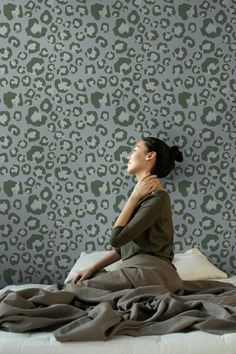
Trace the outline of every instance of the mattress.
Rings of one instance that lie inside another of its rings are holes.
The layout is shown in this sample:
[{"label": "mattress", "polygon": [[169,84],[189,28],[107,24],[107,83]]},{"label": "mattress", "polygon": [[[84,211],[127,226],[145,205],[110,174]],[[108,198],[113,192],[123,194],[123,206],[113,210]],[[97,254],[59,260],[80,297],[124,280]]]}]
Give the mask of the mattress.
[{"label": "mattress", "polygon": [[[38,354],[91,354],[96,352],[98,354],[116,354],[132,352],[136,354],[143,353],[143,349],[150,354],[182,354],[186,353],[191,354],[197,354],[202,353],[211,354],[236,354],[236,333],[229,333],[222,335],[212,334],[200,331],[194,331],[186,333],[174,333],[162,335],[154,335],[134,337],[123,335],[116,336],[109,340],[105,341],[90,341],[70,342],[62,343],[57,341],[51,332],[43,331],[39,332],[19,333],[13,333],[4,331],[0,331],[0,354],[32,354],[34,351]],[[33,286],[47,289],[47,285],[40,284],[11,285],[0,290],[0,295],[8,289],[13,290],[18,290]],[[227,281],[236,285],[236,276],[227,278]]]}]

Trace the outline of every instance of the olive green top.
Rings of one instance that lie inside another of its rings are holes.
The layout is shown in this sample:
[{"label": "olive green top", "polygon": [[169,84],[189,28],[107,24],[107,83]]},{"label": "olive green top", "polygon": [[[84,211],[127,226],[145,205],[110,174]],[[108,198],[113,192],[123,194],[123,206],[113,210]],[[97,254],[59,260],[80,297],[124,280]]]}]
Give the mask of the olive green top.
[{"label": "olive green top", "polygon": [[136,254],[141,253],[146,253],[154,255],[171,262],[174,256],[173,249],[173,227],[171,207],[171,203],[169,195],[166,191],[160,190],[151,193],[139,201],[132,214],[128,222],[125,226],[117,226],[112,228],[110,240],[111,245],[120,255],[122,260],[127,259]]}]

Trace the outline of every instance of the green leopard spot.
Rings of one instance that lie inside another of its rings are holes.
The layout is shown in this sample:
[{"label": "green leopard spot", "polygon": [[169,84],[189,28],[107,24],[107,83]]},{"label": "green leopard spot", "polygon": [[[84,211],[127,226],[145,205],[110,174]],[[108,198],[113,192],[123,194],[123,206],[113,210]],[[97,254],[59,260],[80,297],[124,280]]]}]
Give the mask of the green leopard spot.
[{"label": "green leopard spot", "polygon": [[125,163],[129,160],[127,160],[127,156],[130,152],[130,148],[126,146],[119,146],[119,148],[114,152],[114,156],[115,160],[119,161],[123,160]]},{"label": "green leopard spot", "polygon": [[0,226],[1,234],[3,237],[8,237],[12,232],[12,226],[10,224],[6,224],[6,225],[1,224]]},{"label": "green leopard spot", "polygon": [[45,246],[44,241],[44,237],[40,234],[32,234],[32,236],[28,239],[26,243],[29,250],[30,249],[38,252],[43,250]]},{"label": "green leopard spot", "polygon": [[40,197],[45,200],[48,201],[51,199],[53,194],[52,194],[51,190],[47,187],[45,187],[40,193]]},{"label": "green leopard spot", "polygon": [[132,68],[131,63],[131,59],[130,59],[126,57],[121,57],[123,58],[119,58],[119,60],[114,63],[114,68],[115,72],[122,73],[123,75],[127,75],[131,72]]},{"label": "green leopard spot", "polygon": [[224,113],[226,110],[228,106],[224,99],[220,98],[216,103],[215,106],[217,111],[221,112],[219,113]]},{"label": "green leopard spot", "polygon": [[[215,126],[220,124],[222,119],[223,118],[219,115],[216,115],[214,108],[210,107],[204,107],[203,109],[203,113],[200,117],[200,118],[204,124],[206,124],[210,126]],[[207,134],[210,134],[212,137],[213,132],[211,131],[207,131]],[[210,137],[209,138],[210,140]]]},{"label": "green leopard spot", "polygon": [[93,193],[96,197],[98,197],[105,194],[109,194],[111,193],[110,186],[108,182],[103,182],[99,180],[94,180],[96,181],[91,182],[91,189]]},{"label": "green leopard spot", "polygon": [[197,95],[189,92],[184,91],[186,92],[180,92],[182,93],[178,94],[178,98],[180,105],[184,108],[188,108],[195,105],[196,107],[197,103]]},{"label": "green leopard spot", "polygon": [[28,110],[28,115],[26,115],[26,120],[28,123],[38,127],[44,125],[46,121],[46,116],[39,113],[39,109],[36,107],[30,107]]},{"label": "green leopard spot", "polygon": [[0,114],[0,125],[5,126],[7,126],[10,120],[10,116],[9,112],[5,111],[1,111]]},{"label": "green leopard spot", "polygon": [[213,42],[208,40],[203,40],[200,46],[200,48],[203,52],[205,54],[211,53],[213,52],[215,47]]},{"label": "green leopard spot", "polygon": [[112,46],[112,49],[117,53],[123,53],[127,52],[127,43],[121,40],[117,39]]},{"label": "green leopard spot", "polygon": [[101,4],[95,3],[97,4],[91,5],[91,14],[96,20],[100,20],[102,14],[102,16],[110,17],[111,15],[110,11],[109,6],[105,6]]},{"label": "green leopard spot", "polygon": [[199,222],[200,226],[202,226],[204,230],[210,230],[214,228],[215,227],[215,223],[214,219],[211,218],[207,216],[204,216],[200,222],[200,224]]},{"label": "green leopard spot", "polygon": [[26,28],[26,33],[30,36],[37,38],[39,38],[44,37],[47,31],[47,29],[41,25],[38,19],[34,18],[33,19],[29,19],[28,24],[28,26]]},{"label": "green leopard spot", "polygon": [[202,211],[208,214],[214,215],[218,214],[221,210],[222,208],[221,204],[220,204],[210,195],[208,195],[203,197],[203,202],[200,206]]},{"label": "green leopard spot", "polygon": [[214,75],[218,73],[219,69],[219,60],[216,58],[208,57],[203,61],[201,65],[202,69],[202,71],[207,73],[208,74]]},{"label": "green leopard spot", "polygon": [[104,105],[110,105],[110,101],[109,94],[104,94],[98,91],[91,94],[91,103],[97,108],[99,108]]},{"label": "green leopard spot", "polygon": [[108,130],[104,125],[100,124],[99,123],[96,127],[96,131],[103,136],[107,136],[108,134]]},{"label": "green leopard spot", "polygon": [[27,157],[29,161],[32,161],[38,163],[42,162],[45,158],[44,153],[44,148],[41,146],[32,146],[28,152],[27,153]]},{"label": "green leopard spot", "polygon": [[2,60],[8,61],[12,55],[13,53],[11,48],[9,47],[5,47],[7,48],[0,48],[0,56]]},{"label": "green leopard spot", "polygon": [[209,249],[213,252],[215,252],[219,247],[219,236],[218,236],[214,234],[208,234],[202,241],[202,247],[205,249]]},{"label": "green leopard spot", "polygon": [[201,154],[203,160],[212,163],[216,163],[219,159],[219,148],[215,146],[207,146],[203,151]]},{"label": "green leopard spot", "polygon": [[2,242],[0,242],[0,252],[3,253],[7,251],[8,251],[8,245],[6,241]]},{"label": "green leopard spot", "polygon": [[106,215],[102,213],[97,213],[96,216],[96,220],[97,220],[103,224],[104,225],[106,225],[108,223],[108,219]]},{"label": "green leopard spot", "polygon": [[206,36],[210,38],[215,38],[220,36],[222,29],[214,24],[214,23],[213,19],[209,18],[205,19],[203,19],[203,27],[200,28],[201,32],[204,35],[202,36]]},{"label": "green leopard spot", "polygon": [[27,130],[25,134],[25,138],[30,142],[33,142],[39,140],[40,136],[40,134],[38,130],[31,128]]},{"label": "green leopard spot", "polygon": [[96,149],[100,142],[100,140],[98,136],[96,135],[92,136],[90,136],[87,138],[86,145],[91,149]]},{"label": "green leopard spot", "polygon": [[192,15],[193,7],[191,4],[182,3],[184,4],[179,5],[178,8],[178,13],[183,20],[187,20],[190,15],[191,13]]},{"label": "green leopard spot", "polygon": [[184,24],[185,23],[177,22],[179,23],[174,23],[174,30],[173,28],[175,35],[176,36],[179,38],[183,37],[184,33],[186,32],[186,28]]},{"label": "green leopard spot", "polygon": [[23,282],[22,271],[10,268],[7,268],[3,270],[3,278],[7,285],[8,284],[15,284],[19,283],[19,284]]},{"label": "green leopard spot", "polygon": [[14,108],[12,107],[19,105],[17,106],[21,106],[23,105],[22,94],[18,94],[13,92],[6,92],[8,93],[4,93],[3,98],[4,104],[9,108]]},{"label": "green leopard spot", "polygon": [[39,52],[40,48],[40,44],[36,41],[31,39],[29,39],[26,44],[25,47],[26,49],[30,54]]},{"label": "green leopard spot", "polygon": [[10,197],[14,195],[15,194],[23,194],[22,182],[18,182],[11,180],[9,180],[3,183],[3,189],[6,194]]},{"label": "green leopard spot", "polygon": [[222,25],[226,23],[227,19],[227,16],[223,10],[220,10],[220,12],[219,10],[215,16],[216,21]]},{"label": "green leopard spot", "polygon": [[116,128],[112,135],[112,136],[115,140],[119,142],[126,141],[127,139],[127,133],[124,129],[118,128]]},{"label": "green leopard spot", "polygon": [[40,20],[44,23],[48,25],[49,24],[50,24],[53,18],[51,14],[48,10],[45,10],[45,12],[44,10],[40,16]]},{"label": "green leopard spot", "polygon": [[134,25],[138,24],[140,20],[140,17],[136,10],[132,10],[128,15],[127,17],[128,21]]},{"label": "green leopard spot", "polygon": [[56,256],[55,259],[55,265],[60,269],[65,269],[67,270],[70,264],[71,260],[71,258],[70,257],[65,255],[60,255],[62,256]]},{"label": "green leopard spot", "polygon": [[12,139],[11,137],[7,135],[8,136],[3,137],[5,136],[0,137],[0,147],[3,149],[8,149],[12,144]]},{"label": "green leopard spot", "polygon": [[184,201],[180,199],[175,199],[174,204],[174,210],[176,213],[177,214],[182,215],[185,208],[186,207]]},{"label": "green leopard spot", "polygon": [[130,24],[126,23],[125,19],[120,18],[116,20],[116,24],[113,30],[115,34],[116,35],[124,38],[128,38],[132,36],[133,36],[134,30],[134,28],[129,25]]},{"label": "green leopard spot", "polygon": [[20,259],[19,254],[15,253],[13,253],[10,257],[10,264],[14,266],[15,265],[19,264]]},{"label": "green leopard spot", "polygon": [[187,197],[188,195],[192,195],[196,193],[196,190],[194,185],[193,182],[185,180],[178,182],[178,189],[180,193],[181,193],[183,197]]},{"label": "green leopard spot", "polygon": [[130,100],[127,106],[129,110],[133,113],[137,113],[139,111],[140,107],[140,105],[137,100],[133,98],[134,99]]},{"label": "green leopard spot", "polygon": [[0,23],[0,37],[6,38],[6,36],[7,38],[11,30],[10,27],[11,26],[7,23],[2,23],[4,22]]},{"label": "green leopard spot", "polygon": [[34,214],[38,214],[36,215],[42,214],[46,211],[47,207],[47,205],[42,203],[37,195],[32,195],[28,197],[28,203],[26,204],[26,208],[28,212]]},{"label": "green leopard spot", "polygon": [[42,110],[43,111],[47,113],[49,113],[52,109],[52,105],[49,99],[45,98],[47,99],[44,99],[40,105],[40,107]]},{"label": "green leopard spot", "polygon": [[55,176],[59,179],[57,180],[63,181],[67,181],[71,174],[71,169],[65,166],[60,167],[56,168],[55,169]]},{"label": "green leopard spot", "polygon": [[126,127],[132,125],[134,120],[134,117],[130,115],[124,107],[117,107],[116,110],[115,116],[113,118],[115,123]]},{"label": "green leopard spot", "polygon": [[227,195],[227,194],[224,188],[222,187],[220,187],[216,190],[215,194],[216,198],[221,201],[224,201],[226,199]]},{"label": "green leopard spot", "polygon": [[100,52],[99,48],[95,47],[91,48],[88,48],[86,52],[85,51],[86,58],[87,56],[89,60],[93,60],[93,61],[99,58]]},{"label": "green leopard spot", "polygon": [[[3,74],[1,75],[5,74],[5,75],[9,73],[9,71],[7,65],[0,65],[0,74]],[[0,83],[3,83],[4,86],[4,82],[6,82],[5,78],[4,78],[0,80]]]},{"label": "green leopard spot", "polygon": [[29,230],[35,230],[39,228],[40,224],[40,220],[35,217],[31,216],[29,217],[28,217],[25,223],[25,226],[28,227]]},{"label": "green leopard spot", "polygon": [[44,59],[40,58],[36,58],[34,57],[26,64],[28,72],[30,72],[36,75],[39,75],[43,73],[45,69],[44,66]]},{"label": "green leopard spot", "polygon": [[144,79],[142,85],[146,92],[151,93],[156,91],[157,89],[158,84],[159,84],[158,80],[154,79],[155,78],[152,78],[148,79]]},{"label": "green leopard spot", "polygon": [[107,174],[107,166],[103,164],[102,164],[97,168],[97,172],[96,170],[98,176],[101,177],[106,176]]},{"label": "green leopard spot", "polygon": [[87,207],[86,209],[89,214],[95,214],[98,208],[98,204],[96,200],[92,199],[88,199],[87,202]]},{"label": "green leopard spot", "polygon": [[71,81],[69,79],[63,78],[61,79],[59,79],[55,80],[55,86],[59,92],[64,93],[68,91],[71,85]]},{"label": "green leopard spot", "polygon": [[65,208],[58,209],[58,214],[62,217],[67,217],[72,214],[71,209],[68,207],[63,207]]},{"label": "green leopard spot", "polygon": [[4,5],[3,10],[4,16],[9,20],[11,20],[16,17],[23,17],[23,15],[22,6],[18,6],[14,4],[9,3],[6,5]]},{"label": "green leopard spot", "polygon": [[[86,32],[87,36],[91,38],[95,38],[98,31],[98,27],[96,23],[87,23],[87,28]],[[97,44],[97,39],[100,37],[97,37],[96,42]]]},{"label": "green leopard spot", "polygon": [[18,126],[14,125],[10,125],[8,128],[8,130],[11,134],[12,132],[12,135],[17,136],[19,136],[21,132],[20,128]]},{"label": "green leopard spot", "polygon": [[126,197],[122,195],[118,195],[117,197],[116,195],[115,203],[113,205],[114,211],[117,212],[121,212],[122,208],[121,205],[122,207],[125,201],[126,201]]}]

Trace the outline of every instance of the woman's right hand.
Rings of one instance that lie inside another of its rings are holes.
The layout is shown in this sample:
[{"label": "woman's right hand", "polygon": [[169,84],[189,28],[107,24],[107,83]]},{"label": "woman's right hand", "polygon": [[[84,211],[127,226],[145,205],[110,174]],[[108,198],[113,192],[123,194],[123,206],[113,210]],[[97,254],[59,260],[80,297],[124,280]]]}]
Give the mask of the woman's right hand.
[{"label": "woman's right hand", "polygon": [[78,284],[79,283],[84,280],[89,278],[96,272],[90,267],[88,267],[76,273],[75,277],[73,278],[73,282]]},{"label": "woman's right hand", "polygon": [[152,175],[149,173],[148,173],[145,175],[138,181],[133,190],[132,195],[139,200],[145,197],[150,193],[153,191],[158,190],[163,190],[163,188],[159,178],[158,179],[157,175]]}]

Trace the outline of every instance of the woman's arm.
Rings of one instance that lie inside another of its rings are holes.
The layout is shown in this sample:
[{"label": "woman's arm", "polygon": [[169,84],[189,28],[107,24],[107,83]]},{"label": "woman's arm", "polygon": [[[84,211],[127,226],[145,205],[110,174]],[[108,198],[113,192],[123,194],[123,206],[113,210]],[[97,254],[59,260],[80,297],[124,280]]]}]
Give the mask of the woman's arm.
[{"label": "woman's arm", "polygon": [[155,195],[151,195],[144,199],[141,203],[139,208],[131,220],[124,226],[114,226],[111,231],[110,242],[111,247],[120,247],[130,241],[135,239],[147,229],[161,218],[163,204],[166,202],[164,200],[165,196],[161,196],[157,194]]},{"label": "woman's arm", "polygon": [[114,250],[111,250],[109,253],[97,261],[88,268],[90,268],[95,272],[101,269],[102,268],[104,268],[109,265],[121,259],[120,255]]},{"label": "woman's arm", "polygon": [[120,226],[119,227],[125,226],[129,221],[130,217],[132,214],[139,201],[155,190],[163,189],[163,188],[160,182],[159,178],[156,177],[156,175],[151,175],[148,172],[145,176],[138,181],[132,193],[124,207],[121,213],[115,223],[114,227]]},{"label": "woman's arm", "polygon": [[139,199],[133,195],[131,193],[131,195],[127,201],[122,211],[116,221],[114,225],[114,227],[119,226],[125,226],[128,222],[133,212],[139,201]]},{"label": "woman's arm", "polygon": [[103,268],[117,261],[121,258],[119,254],[114,250],[112,250],[106,255],[90,266],[89,266],[78,272],[76,272],[76,274],[73,280],[74,283],[78,284],[82,281],[88,279],[96,272],[102,268]]}]

